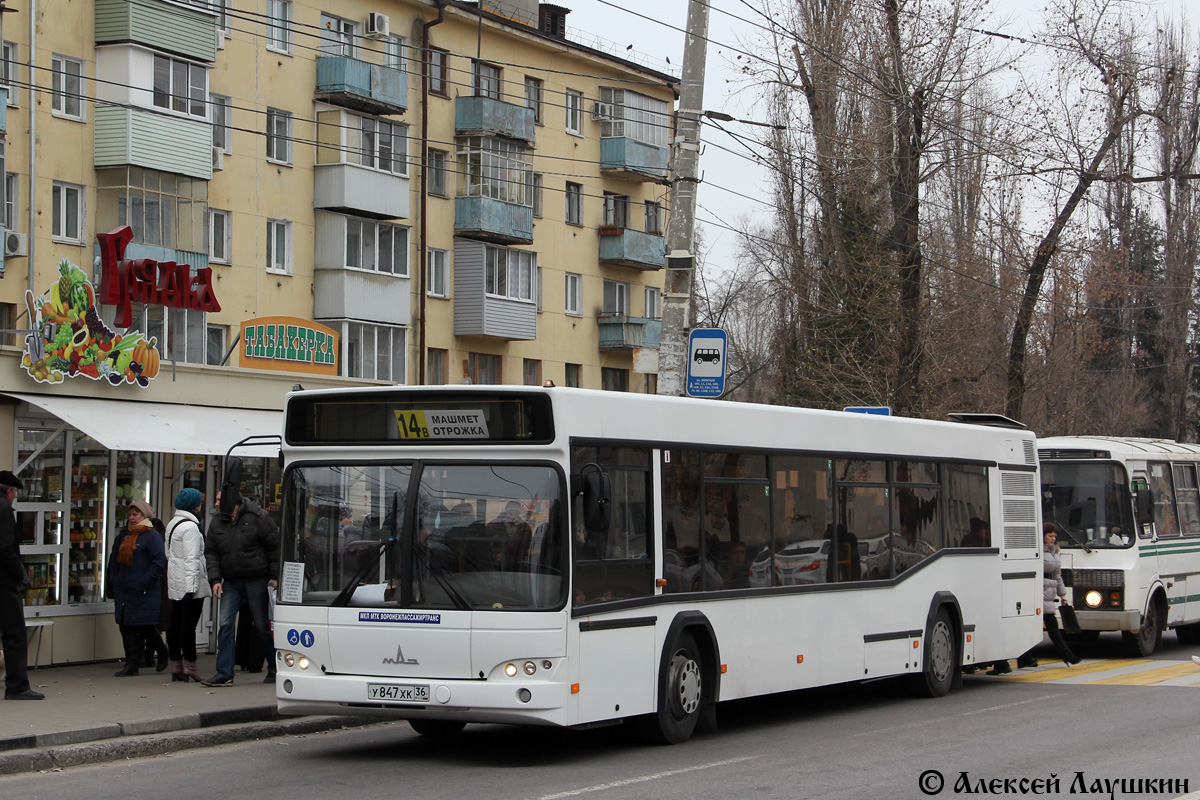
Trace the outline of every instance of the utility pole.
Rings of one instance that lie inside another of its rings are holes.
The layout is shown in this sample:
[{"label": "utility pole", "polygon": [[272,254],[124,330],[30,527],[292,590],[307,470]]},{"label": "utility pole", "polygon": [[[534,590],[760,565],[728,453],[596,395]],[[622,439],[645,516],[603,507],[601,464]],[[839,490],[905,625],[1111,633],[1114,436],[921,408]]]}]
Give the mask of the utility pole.
[{"label": "utility pole", "polygon": [[670,214],[666,247],[666,271],[657,391],[659,395],[684,396],[687,350],[693,277],[695,267],[694,240],[696,197],[699,178],[699,148],[708,37],[709,0],[690,0],[684,51],[676,136],[673,144],[672,165],[673,171]]}]

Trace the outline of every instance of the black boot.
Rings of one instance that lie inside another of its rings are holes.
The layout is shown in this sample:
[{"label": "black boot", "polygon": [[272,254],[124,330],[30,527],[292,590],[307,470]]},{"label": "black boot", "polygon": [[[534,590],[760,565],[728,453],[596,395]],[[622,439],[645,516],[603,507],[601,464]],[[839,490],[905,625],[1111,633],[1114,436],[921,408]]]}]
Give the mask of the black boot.
[{"label": "black boot", "polygon": [[123,668],[114,673],[115,677],[135,676],[139,674],[139,664],[143,654],[144,640],[137,629],[122,625],[121,631],[125,657]]}]

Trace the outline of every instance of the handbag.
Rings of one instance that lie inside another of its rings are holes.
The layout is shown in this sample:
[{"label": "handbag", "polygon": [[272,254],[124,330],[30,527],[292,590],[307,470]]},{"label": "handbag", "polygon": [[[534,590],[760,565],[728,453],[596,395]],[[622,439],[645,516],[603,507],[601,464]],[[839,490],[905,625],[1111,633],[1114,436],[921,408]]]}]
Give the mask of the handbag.
[{"label": "handbag", "polygon": [[1058,609],[1062,622],[1062,628],[1064,632],[1072,634],[1080,633],[1081,631],[1076,613],[1073,607],[1064,602],[1060,605]]}]

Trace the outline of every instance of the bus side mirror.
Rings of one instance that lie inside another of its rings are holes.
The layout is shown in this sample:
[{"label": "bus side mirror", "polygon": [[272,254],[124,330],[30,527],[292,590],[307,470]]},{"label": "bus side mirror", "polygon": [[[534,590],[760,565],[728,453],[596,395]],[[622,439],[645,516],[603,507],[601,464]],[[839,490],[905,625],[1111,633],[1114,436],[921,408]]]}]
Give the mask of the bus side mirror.
[{"label": "bus side mirror", "polygon": [[[584,528],[591,533],[600,533],[608,531],[611,521],[611,479],[596,463],[590,463],[583,466],[579,474],[574,476],[577,488],[577,493],[582,494],[583,518]],[[588,471],[590,467],[593,471]]]},{"label": "bus side mirror", "polygon": [[1153,499],[1151,491],[1148,487],[1143,487],[1138,489],[1135,495],[1137,522],[1141,525],[1150,524],[1153,520]]}]

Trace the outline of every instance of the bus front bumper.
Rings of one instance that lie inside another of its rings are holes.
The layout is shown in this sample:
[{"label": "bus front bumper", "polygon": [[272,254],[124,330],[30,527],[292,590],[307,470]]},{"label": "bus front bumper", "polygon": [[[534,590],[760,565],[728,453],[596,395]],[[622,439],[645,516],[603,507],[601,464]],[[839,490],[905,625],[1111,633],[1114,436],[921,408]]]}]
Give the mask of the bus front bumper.
[{"label": "bus front bumper", "polygon": [[1139,631],[1141,623],[1140,612],[1136,610],[1090,610],[1076,606],[1077,618],[1081,630],[1104,631]]},{"label": "bus front bumper", "polygon": [[[571,692],[569,684],[549,681],[504,680],[500,681],[378,678],[367,676],[317,674],[305,675],[281,668],[277,676],[276,693],[280,713],[292,715],[336,715],[369,716],[397,719],[434,719],[496,723],[566,725]],[[369,687],[382,685],[428,686],[429,701],[425,702],[395,702],[369,698]]]}]

